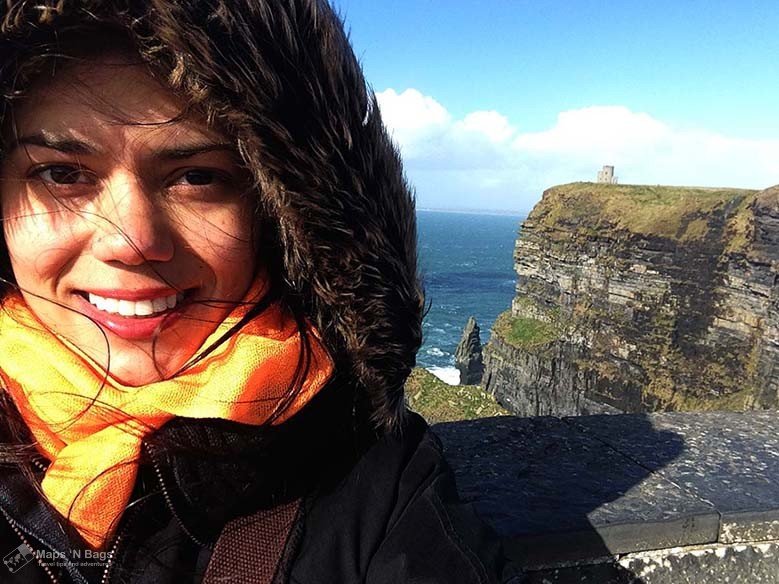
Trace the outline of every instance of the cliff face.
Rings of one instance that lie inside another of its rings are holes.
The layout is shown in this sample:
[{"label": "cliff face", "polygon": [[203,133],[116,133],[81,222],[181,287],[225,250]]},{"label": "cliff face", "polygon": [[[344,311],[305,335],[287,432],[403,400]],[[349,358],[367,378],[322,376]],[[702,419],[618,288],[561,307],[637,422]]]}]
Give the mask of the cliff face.
[{"label": "cliff face", "polygon": [[518,274],[517,292],[510,311],[501,316],[485,349],[484,388],[518,415],[570,415],[601,412],[637,412],[671,410],[733,410],[779,408],[779,342],[779,186],[762,192],[730,189],[705,189],[576,183],[549,189],[524,223],[515,250],[515,267]]}]

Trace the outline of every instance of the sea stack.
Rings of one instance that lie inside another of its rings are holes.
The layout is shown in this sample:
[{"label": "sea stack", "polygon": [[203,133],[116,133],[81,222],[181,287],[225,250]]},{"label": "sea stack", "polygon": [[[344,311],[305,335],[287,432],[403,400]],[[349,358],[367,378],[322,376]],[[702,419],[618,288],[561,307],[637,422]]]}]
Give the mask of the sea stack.
[{"label": "sea stack", "polygon": [[478,385],[481,381],[484,369],[482,357],[482,348],[480,338],[480,329],[475,319],[471,315],[465,326],[462,337],[457,347],[455,354],[455,364],[460,373],[460,385]]}]

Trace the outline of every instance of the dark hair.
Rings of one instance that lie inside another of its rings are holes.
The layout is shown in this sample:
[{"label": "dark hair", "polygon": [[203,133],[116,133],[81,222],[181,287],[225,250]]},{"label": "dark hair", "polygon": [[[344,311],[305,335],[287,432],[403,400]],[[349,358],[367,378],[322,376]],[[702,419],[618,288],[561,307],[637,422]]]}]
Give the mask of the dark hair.
[{"label": "dark hair", "polygon": [[406,410],[402,391],[421,343],[424,295],[417,271],[414,195],[404,177],[400,158],[383,125],[373,92],[368,88],[340,20],[326,0],[6,0],[0,6],[0,113],[4,118],[21,91],[74,39],[103,36],[125,38],[153,75],[232,139],[252,178],[258,209],[258,221],[265,220],[263,248],[272,273],[277,274],[277,294],[302,323],[304,317],[314,325],[332,356],[342,385],[338,393],[351,399],[354,425],[366,428],[366,436],[402,431]]},{"label": "dark hair", "polygon": [[[171,72],[154,67],[160,63],[146,64],[126,29],[113,22],[97,23],[89,21],[70,25],[46,35],[20,43],[18,52],[11,57],[13,67],[3,69],[3,75],[11,78],[0,103],[0,119],[3,123],[0,133],[0,161],[3,156],[6,139],[15,137],[14,108],[16,103],[22,102],[32,86],[56,75],[57,71],[71,63],[86,63],[108,52],[130,58],[118,66],[143,64],[154,77],[166,84]],[[263,298],[252,306],[244,318],[215,342],[199,351],[179,371],[192,366],[205,358],[274,302],[279,302],[294,316],[301,341],[301,351],[289,386],[269,418],[263,425],[267,431],[295,400],[308,375],[312,354],[309,326],[304,307],[282,276],[284,251],[278,226],[263,205],[262,189],[274,188],[260,177],[254,177],[244,194],[253,198],[253,226],[256,263],[268,274],[270,287]],[[6,391],[0,391],[0,465],[9,464],[18,467],[42,496],[40,483],[33,477],[37,466],[41,464],[41,456],[17,408]],[[216,447],[201,444],[197,448],[169,432],[164,435],[153,435],[148,437],[157,452],[164,452],[167,457],[184,456],[224,460],[227,455],[240,456],[235,453],[215,452]],[[0,233],[0,306],[7,295],[17,288],[5,239]],[[198,100],[190,98],[181,116],[196,114],[208,117],[208,112]],[[286,429],[267,434],[275,441],[294,433]],[[211,115],[208,122],[217,126],[222,120]],[[98,394],[91,407],[101,407]],[[134,420],[138,428],[145,426],[141,420]],[[136,120],[121,120],[132,125]],[[141,460],[148,456],[144,449]],[[220,302],[218,298],[207,302]]]},{"label": "dark hair", "polygon": [[[151,75],[232,140],[249,173],[249,191],[254,197],[264,262],[273,285],[267,299],[277,298],[293,314],[304,341],[294,383],[289,388],[287,402],[291,401],[306,375],[311,349],[308,343],[308,321],[317,329],[336,366],[333,379],[299,412],[283,424],[256,429],[264,451],[293,452],[294,468],[282,467],[289,476],[308,466],[336,467],[370,446],[381,434],[402,432],[406,415],[403,388],[421,343],[424,294],[417,272],[415,198],[404,177],[399,155],[382,123],[375,96],[367,86],[340,20],[326,0],[8,0],[0,3],[0,121],[7,137],[13,128],[13,107],[31,86],[69,60],[90,58],[118,45],[145,65]],[[31,435],[6,392],[0,393],[0,462],[19,466],[33,487],[41,490],[32,470],[37,455]],[[6,249],[0,249],[0,296],[14,285]],[[188,456],[216,456],[172,438],[163,448]],[[182,420],[174,420],[149,439],[165,433]],[[264,449],[266,435],[278,448]],[[247,318],[263,309],[260,304]]]},{"label": "dark hair", "polygon": [[[160,62],[143,60],[128,31],[117,22],[88,20],[84,22],[76,21],[48,32],[43,30],[19,43],[15,54],[6,56],[6,66],[2,71],[2,76],[13,81],[5,83],[5,92],[0,98],[0,119],[3,123],[0,133],[0,159],[2,159],[7,139],[15,137],[14,104],[23,102],[29,89],[34,85],[54,76],[60,68],[72,63],[88,63],[108,52],[131,58],[121,65],[144,65],[150,74],[181,96],[182,91],[168,82],[172,73]],[[277,301],[294,316],[302,348],[290,385],[269,418],[262,426],[268,429],[285,412],[302,389],[311,365],[312,352],[310,332],[304,307],[283,277],[283,248],[278,226],[264,207],[262,189],[274,188],[263,182],[262,177],[256,177],[247,187],[244,196],[253,197],[253,224],[256,264],[262,264],[269,277],[270,287],[260,301],[253,304],[244,318],[210,346],[203,348],[179,370],[177,374],[203,360],[245,325]],[[35,465],[40,464],[41,456],[17,408],[6,391],[0,391],[0,465],[9,464],[19,468],[42,496],[40,484],[34,479]],[[5,239],[0,233],[0,301],[17,288]],[[155,437],[155,447],[164,449],[168,455],[215,456],[224,454],[201,447],[196,449],[186,442],[161,442]],[[203,102],[190,96],[181,115],[168,123],[192,114],[207,116],[210,125],[217,126],[223,121],[205,108]],[[91,406],[101,407],[98,394]],[[134,420],[139,428],[144,427],[142,420]],[[223,302],[219,299],[208,299],[208,303]],[[121,120],[127,124],[133,124],[134,120]]]}]

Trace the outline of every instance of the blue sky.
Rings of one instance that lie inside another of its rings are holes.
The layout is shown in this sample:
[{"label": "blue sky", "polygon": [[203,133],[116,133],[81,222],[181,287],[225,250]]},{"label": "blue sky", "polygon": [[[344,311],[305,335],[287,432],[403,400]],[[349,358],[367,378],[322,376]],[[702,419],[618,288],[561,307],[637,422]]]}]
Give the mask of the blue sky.
[{"label": "blue sky", "polygon": [[513,0],[335,0],[351,32],[352,43],[379,98],[385,120],[404,154],[408,175],[417,188],[419,207],[480,208],[527,211],[548,185],[575,180],[591,180],[600,164],[615,164],[621,182],[764,188],[779,181],[779,6],[774,2],[624,2],[608,4],[589,1],[550,2]]}]

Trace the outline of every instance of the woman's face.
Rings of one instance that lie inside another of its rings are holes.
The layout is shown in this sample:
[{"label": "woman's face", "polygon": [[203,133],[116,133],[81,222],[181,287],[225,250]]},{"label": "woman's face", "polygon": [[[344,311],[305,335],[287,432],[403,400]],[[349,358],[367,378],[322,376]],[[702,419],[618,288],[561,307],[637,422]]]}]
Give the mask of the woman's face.
[{"label": "woman's face", "polygon": [[153,80],[141,66],[104,61],[67,66],[37,85],[14,111],[14,136],[5,136],[8,147],[0,168],[3,229],[15,277],[28,305],[46,326],[68,339],[104,367],[119,381],[133,386],[152,382],[175,371],[191,357],[251,285],[255,268],[251,204],[242,196],[243,174],[226,137],[191,117],[171,122],[183,109],[176,96]]}]

